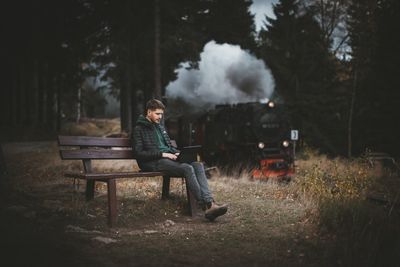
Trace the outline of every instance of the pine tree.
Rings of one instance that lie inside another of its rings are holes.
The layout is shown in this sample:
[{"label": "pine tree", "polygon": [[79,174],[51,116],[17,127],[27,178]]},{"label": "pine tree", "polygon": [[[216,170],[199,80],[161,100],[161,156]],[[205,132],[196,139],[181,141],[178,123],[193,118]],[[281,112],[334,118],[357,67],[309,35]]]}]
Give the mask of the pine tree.
[{"label": "pine tree", "polygon": [[353,150],[357,152],[364,152],[365,149],[369,149],[399,154],[399,147],[396,133],[397,127],[395,122],[399,120],[400,93],[398,89],[400,84],[398,80],[400,73],[398,66],[400,55],[397,41],[392,36],[399,31],[399,16],[400,6],[398,1],[388,0],[379,1],[375,0],[365,0],[361,2],[354,2],[350,11],[351,19],[349,23],[352,48],[353,52],[352,56],[354,88],[355,92],[354,131],[353,137],[355,142]]},{"label": "pine tree", "polygon": [[[111,85],[115,94],[121,96],[121,107],[122,125],[124,130],[130,131],[130,125],[138,114],[128,114],[132,107],[143,106],[144,101],[154,96],[154,88],[161,86],[163,96],[165,86],[172,80],[176,79],[174,70],[178,67],[180,62],[189,61],[196,62],[204,45],[213,39],[222,42],[238,44],[246,48],[255,48],[253,35],[254,29],[252,17],[248,10],[250,0],[233,1],[219,0],[196,0],[188,2],[183,0],[163,1],[152,1],[141,4],[127,0],[118,2],[100,1],[92,1],[94,12],[93,20],[97,20],[99,25],[104,25],[92,42],[97,43],[96,61],[102,64],[107,71],[105,77],[111,78]],[[157,81],[161,78],[159,86],[155,86],[155,73],[159,73]],[[155,10],[157,10],[159,24],[156,28]],[[158,52],[160,56],[155,56]]]},{"label": "pine tree", "polygon": [[335,73],[334,59],[330,51],[330,42],[326,38],[320,26],[311,13],[305,9],[301,9],[297,0],[283,0],[274,7],[275,19],[267,17],[268,23],[265,30],[260,33],[261,41],[261,53],[264,59],[270,67],[278,85],[276,90],[290,108],[296,128],[300,128],[304,136],[308,136],[308,142],[316,144],[334,153],[339,153],[331,137],[333,134],[327,126],[327,122],[331,121],[335,113],[332,109],[331,100],[332,88],[335,83]]},{"label": "pine tree", "polygon": [[[374,80],[374,74],[371,68],[371,59],[376,50],[376,17],[377,0],[365,0],[361,2],[353,2],[349,10],[349,27],[350,43],[352,50],[352,58],[351,62],[352,70],[352,84],[350,98],[350,106],[348,132],[348,156],[352,156],[353,152],[360,153],[364,148],[365,144],[371,143],[369,139],[373,134],[365,126],[369,124],[368,122],[374,121],[374,114],[370,112],[375,104],[374,103],[373,91],[370,90],[369,83]],[[355,139],[354,136],[360,136],[359,138]],[[362,130],[363,134],[362,136],[359,134]]]},{"label": "pine tree", "polygon": [[229,0],[203,0],[206,10],[208,10],[204,18],[203,25],[205,24],[204,33],[208,38],[207,42],[214,39],[218,43],[227,43],[239,45],[244,49],[255,50],[255,42],[254,38],[255,34],[255,27],[253,21],[253,16],[248,9],[253,2],[249,0],[237,0],[233,1]]},{"label": "pine tree", "polygon": [[57,2],[46,0],[41,0],[34,3],[8,2],[3,9],[8,11],[2,17],[7,32],[5,42],[6,46],[3,50],[6,69],[4,73],[9,73],[5,78],[7,97],[2,99],[5,102],[1,105],[6,111],[3,121],[13,126],[20,125],[25,128],[32,127],[53,131],[59,129],[61,115],[73,116],[74,111],[69,108],[76,102],[76,92],[81,83],[85,74],[80,65],[88,59],[88,48],[84,37],[90,32],[82,20],[87,11],[80,1],[63,1]]}]

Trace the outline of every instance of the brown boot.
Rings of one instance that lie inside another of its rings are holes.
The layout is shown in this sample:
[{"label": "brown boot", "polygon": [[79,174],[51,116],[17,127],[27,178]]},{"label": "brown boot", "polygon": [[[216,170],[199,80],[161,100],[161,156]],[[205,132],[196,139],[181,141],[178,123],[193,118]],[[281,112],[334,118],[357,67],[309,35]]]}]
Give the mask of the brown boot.
[{"label": "brown boot", "polygon": [[207,208],[205,211],[205,218],[206,218],[211,221],[213,221],[218,217],[225,214],[227,212],[228,208],[226,204],[220,205],[219,205],[214,202],[211,202],[207,203]]}]

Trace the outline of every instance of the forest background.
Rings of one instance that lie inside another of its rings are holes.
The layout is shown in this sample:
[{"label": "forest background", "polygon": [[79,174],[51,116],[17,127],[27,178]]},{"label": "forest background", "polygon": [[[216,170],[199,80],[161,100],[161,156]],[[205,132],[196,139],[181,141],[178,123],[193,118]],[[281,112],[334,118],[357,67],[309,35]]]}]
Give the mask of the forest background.
[{"label": "forest background", "polygon": [[[273,97],[283,102],[288,109],[294,128],[299,129],[304,142],[330,154],[351,156],[363,153],[367,150],[382,151],[395,155],[399,155],[398,124],[400,114],[399,79],[400,74],[398,41],[392,37],[400,31],[399,20],[400,3],[394,0],[330,1],[281,0],[273,6],[274,17],[268,17],[260,31],[256,31],[253,14],[249,11],[252,1],[245,0],[139,1],[105,1],[81,0],[59,1],[40,0],[36,1],[9,1],[4,6],[1,18],[3,27],[2,63],[1,136],[3,141],[53,138],[65,121],[78,121],[83,117],[104,116],[106,103],[105,94],[112,94],[120,103],[121,129],[129,134],[146,100],[153,97],[163,98],[168,84],[177,78],[177,69],[182,62],[189,62],[188,68],[196,69],[204,46],[211,41],[220,44],[237,45],[263,61],[270,69],[276,85]],[[88,79],[98,80],[97,86],[93,89]]]}]

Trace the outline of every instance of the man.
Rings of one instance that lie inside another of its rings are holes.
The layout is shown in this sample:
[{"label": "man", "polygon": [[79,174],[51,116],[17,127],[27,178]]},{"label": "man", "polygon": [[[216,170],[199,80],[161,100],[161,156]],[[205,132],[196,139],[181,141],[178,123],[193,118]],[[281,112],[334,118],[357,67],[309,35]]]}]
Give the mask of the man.
[{"label": "man", "polygon": [[141,169],[145,171],[161,171],[171,176],[181,177],[185,177],[187,183],[189,188],[194,194],[199,205],[201,205],[205,213],[205,217],[211,221],[227,212],[227,206],[216,204],[209,189],[204,167],[201,162],[194,162],[190,164],[186,163],[181,163],[176,160],[180,152],[171,145],[171,141],[164,127],[161,122],[165,107],[161,101],[153,99],[146,103],[146,116],[140,115],[137,121],[133,134],[133,149],[138,164]]}]

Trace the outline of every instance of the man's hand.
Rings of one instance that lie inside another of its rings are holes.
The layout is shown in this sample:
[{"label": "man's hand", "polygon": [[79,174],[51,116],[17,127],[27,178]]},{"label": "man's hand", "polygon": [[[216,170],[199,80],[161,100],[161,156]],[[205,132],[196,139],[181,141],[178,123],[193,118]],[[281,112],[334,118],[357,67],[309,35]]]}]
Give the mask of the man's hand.
[{"label": "man's hand", "polygon": [[179,153],[174,154],[170,153],[162,153],[162,157],[164,158],[168,158],[172,160],[176,160],[179,154]]}]

